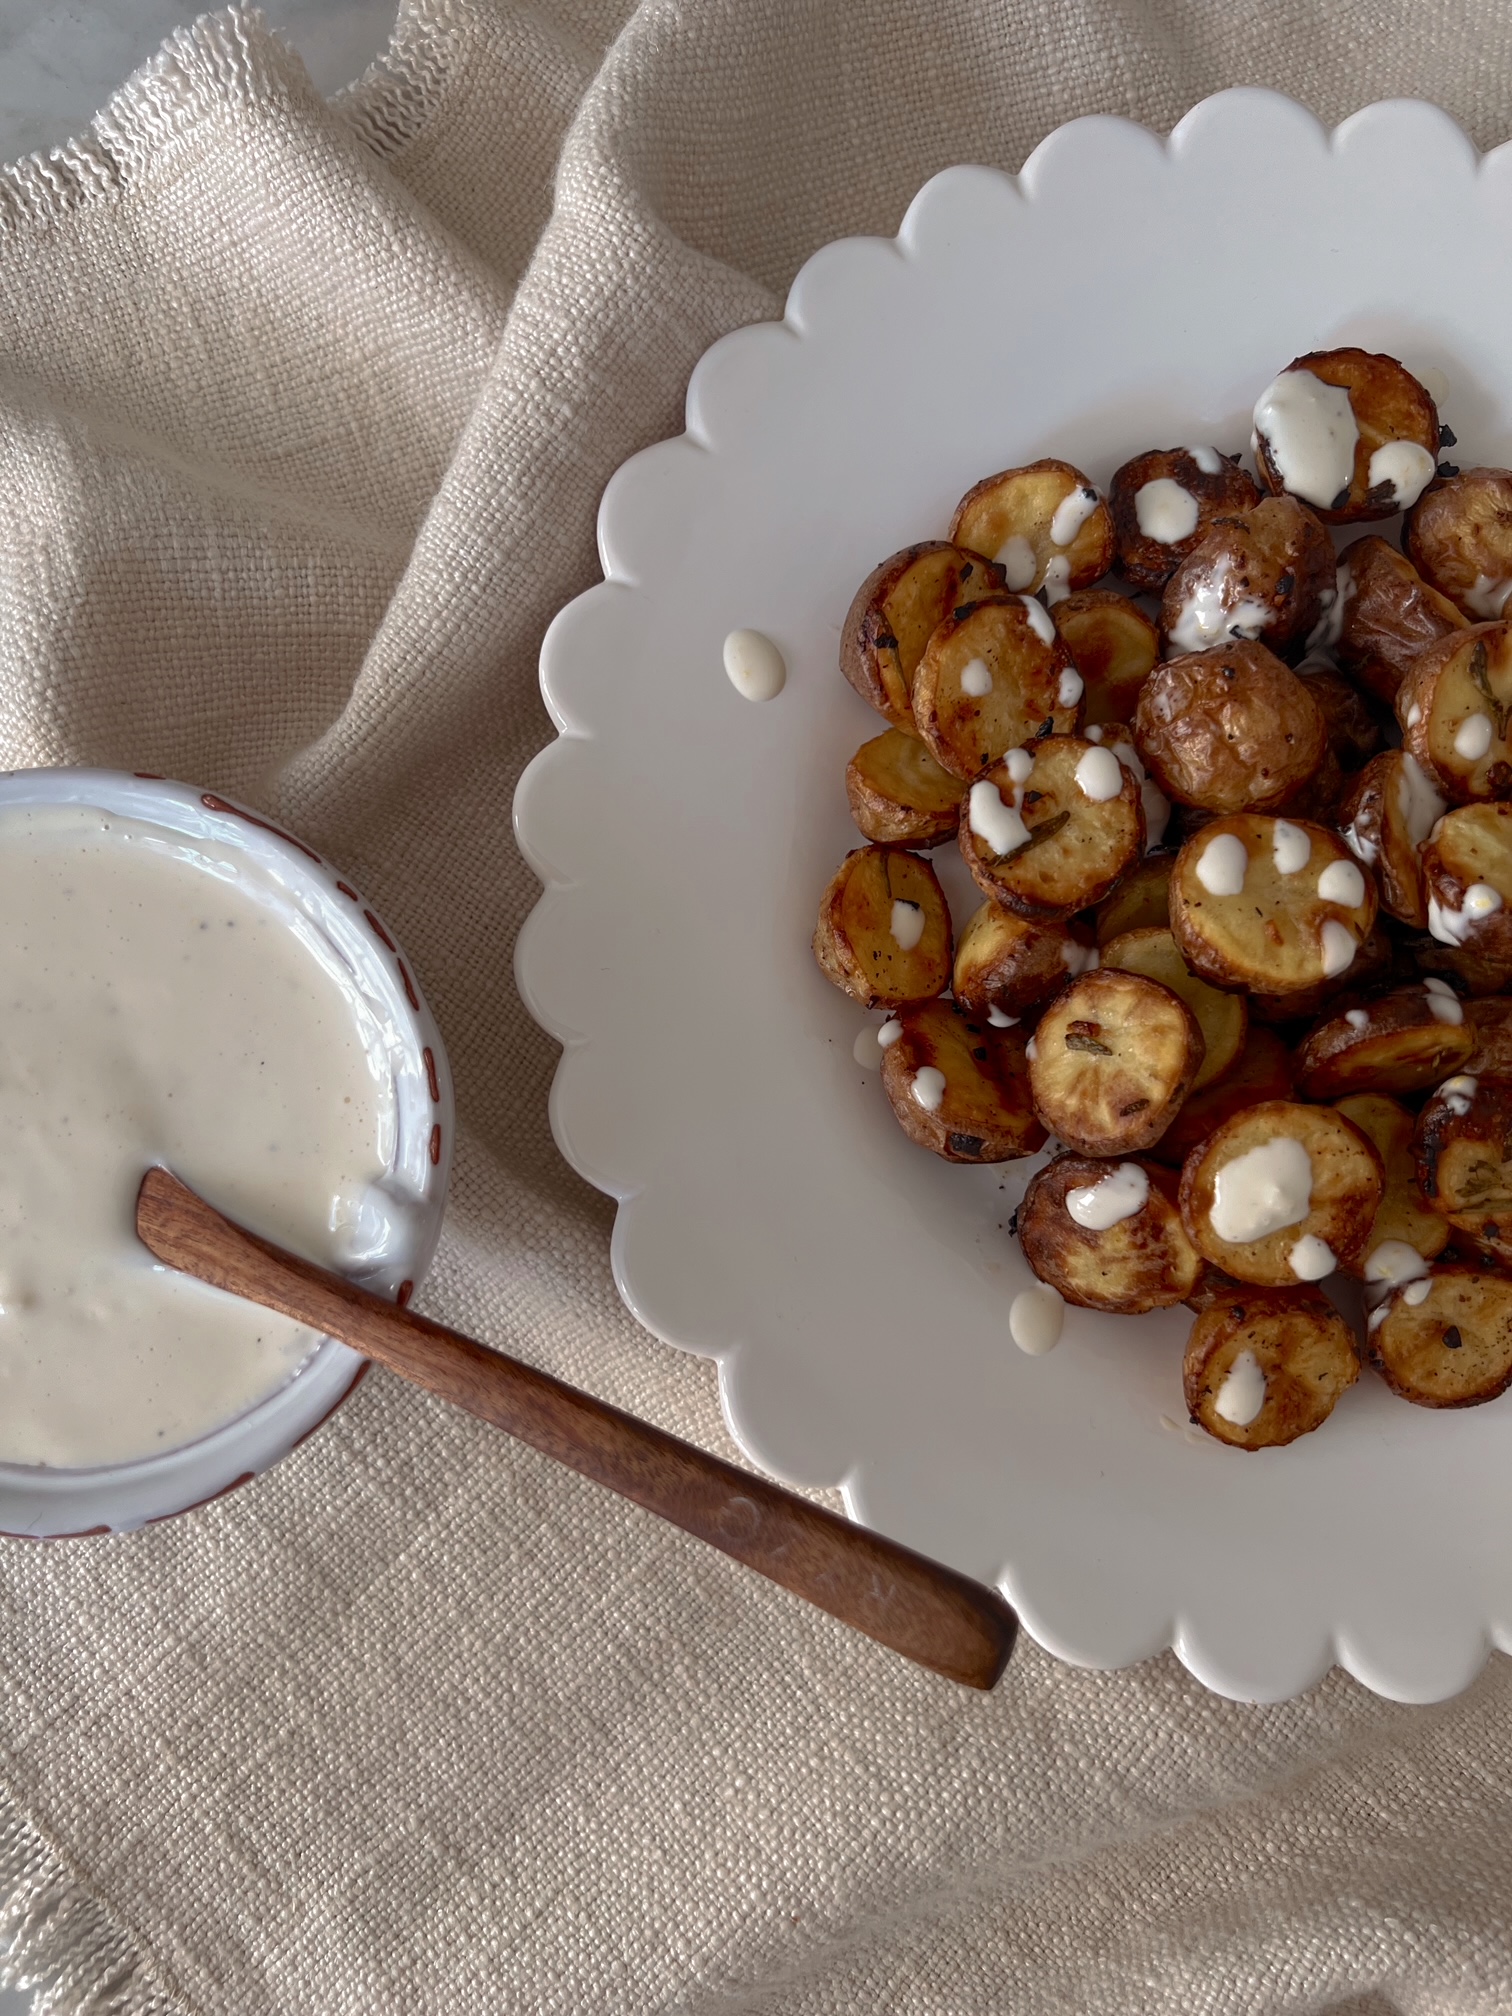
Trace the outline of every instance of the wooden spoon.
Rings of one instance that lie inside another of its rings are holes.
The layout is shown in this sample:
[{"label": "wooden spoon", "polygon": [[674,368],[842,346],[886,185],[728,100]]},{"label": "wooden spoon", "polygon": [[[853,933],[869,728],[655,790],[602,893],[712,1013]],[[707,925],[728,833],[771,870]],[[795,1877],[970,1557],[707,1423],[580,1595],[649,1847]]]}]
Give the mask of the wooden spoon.
[{"label": "wooden spoon", "polygon": [[225,1218],[167,1171],[155,1167],[144,1177],[137,1204],[137,1234],[159,1261],[342,1341],[385,1367],[677,1525],[886,1646],[950,1679],[981,1689],[991,1689],[1007,1663],[1017,1630],[1017,1617],[997,1592],[489,1347],[402,1309],[257,1237]]}]

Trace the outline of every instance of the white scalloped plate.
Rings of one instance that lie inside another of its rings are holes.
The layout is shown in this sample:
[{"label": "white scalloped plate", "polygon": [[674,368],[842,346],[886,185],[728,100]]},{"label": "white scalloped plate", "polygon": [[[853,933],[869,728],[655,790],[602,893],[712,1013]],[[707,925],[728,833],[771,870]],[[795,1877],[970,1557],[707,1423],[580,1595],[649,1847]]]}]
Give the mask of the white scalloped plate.
[{"label": "white scalloped plate", "polygon": [[[1283,1699],[1339,1663],[1383,1695],[1432,1701],[1465,1687],[1494,1643],[1512,1649],[1512,1402],[1443,1415],[1404,1406],[1367,1374],[1317,1435],[1247,1458],[1180,1426],[1185,1311],[1124,1320],[1070,1311],[1062,1347],[1034,1360],[1008,1341],[1004,1311],[1027,1271],[1004,1226],[1023,1173],[948,1167],[907,1144],[851,1045],[864,1017],[817,973],[808,946],[820,889],[855,838],[841,787],[845,759],[878,725],[836,672],[837,636],[854,587],[883,554],[944,530],[958,496],[982,473],[1051,453],[1102,479],[1138,449],[1189,439],[1243,447],[1255,394],[1297,352],[1351,341],[1397,354],[1435,382],[1466,462],[1512,459],[1512,150],[1482,157],[1444,114],[1414,101],[1371,106],[1330,135],[1290,100],[1246,89],[1205,101],[1164,141],[1120,120],[1084,119],[1052,134],[1017,177],[970,166],[941,173],[917,196],[896,239],[831,244],[798,275],[782,323],[742,329],[714,346],[692,375],[685,435],[633,458],[608,485],[599,518],[604,583],[562,611],[545,641],[541,681],[560,736],[526,771],[515,802],[518,840],[547,888],[517,947],[518,984],[534,1016],[565,1045],[551,1104],[556,1141],[576,1170],[619,1201],[612,1260],[626,1303],[663,1340],[718,1358],[729,1424],[754,1461],[793,1483],[842,1485],[853,1516],[1004,1588],[1036,1640],[1066,1660],[1116,1668],[1171,1646],[1204,1683],[1236,1698]],[[766,706],[739,699],[721,669],[722,639],[744,625],[775,637],[790,665],[786,691]]]}]

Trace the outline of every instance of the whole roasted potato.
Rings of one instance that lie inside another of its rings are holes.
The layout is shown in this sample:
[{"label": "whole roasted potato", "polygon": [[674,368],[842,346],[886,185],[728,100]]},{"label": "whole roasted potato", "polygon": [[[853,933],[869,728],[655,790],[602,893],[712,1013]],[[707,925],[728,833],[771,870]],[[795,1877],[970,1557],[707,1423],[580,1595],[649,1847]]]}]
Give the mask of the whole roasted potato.
[{"label": "whole roasted potato", "polygon": [[950,1162],[998,1162],[1030,1155],[1043,1145],[1046,1133],[1034,1115],[1029,1096],[1024,1038],[1018,1030],[996,1028],[967,1015],[957,1003],[935,1000],[899,1012],[899,1034],[883,1051],[882,1080],[896,1118],[910,1139]]},{"label": "whole roasted potato", "polygon": [[1419,652],[1466,624],[1466,618],[1453,602],[1421,578],[1409,559],[1378,535],[1365,535],[1346,548],[1340,558],[1339,626],[1335,647],[1340,662],[1361,685],[1386,705],[1393,705],[1400,683]]},{"label": "whole roasted potato", "polygon": [[855,691],[894,726],[912,734],[914,727],[911,699],[914,676],[929,636],[957,605],[1003,592],[1003,572],[980,554],[959,549],[946,542],[932,541],[908,547],[880,564],[856,592],[841,633],[840,668]]},{"label": "whole roasted potato", "polygon": [[1512,979],[1512,803],[1461,806],[1438,821],[1421,854],[1430,933],[1441,942],[1474,950],[1481,960]]},{"label": "whole roasted potato", "polygon": [[1333,546],[1319,520],[1292,497],[1270,497],[1246,511],[1214,518],[1201,541],[1168,580],[1162,597],[1159,626],[1166,649],[1174,654],[1202,652],[1227,642],[1262,639],[1278,656],[1298,658],[1337,598],[1337,570]]},{"label": "whole roasted potato", "polygon": [[1233,642],[1168,660],[1153,671],[1140,694],[1132,726],[1136,750],[1165,795],[1173,801],[1220,814],[1249,810],[1270,811],[1287,806],[1321,766],[1328,744],[1325,720],[1306,684],[1262,644]]},{"label": "whole roasted potato", "polygon": [[1074,466],[1055,458],[989,476],[974,486],[960,502],[953,517],[950,537],[956,544],[990,557],[1002,567],[1009,588],[1031,594],[1043,587],[1051,604],[1064,594],[1092,585],[1111,568],[1115,545],[1111,512],[1094,485]]},{"label": "whole roasted potato", "polygon": [[1254,410],[1254,447],[1260,480],[1268,490],[1296,495],[1331,523],[1385,518],[1413,505],[1436,474],[1440,434],[1436,408],[1426,389],[1395,359],[1352,347],[1310,353],[1294,360],[1262,394]]},{"label": "whole roasted potato", "polygon": [[1332,1411],[1341,1393],[1358,1378],[1360,1358],[1349,1326],[1318,1289],[1308,1287],[1262,1288],[1240,1285],[1206,1295],[1188,1340],[1183,1367],[1184,1393],[1191,1420],[1222,1443],[1248,1450],[1282,1446],[1318,1428]]},{"label": "whole roasted potato", "polygon": [[1512,591],[1512,471],[1482,467],[1459,472],[1432,485],[1409,514],[1402,532],[1406,553],[1423,579],[1451,601],[1472,623],[1500,618]]},{"label": "whole roasted potato", "polygon": [[1472,625],[1423,650],[1404,677],[1395,702],[1404,745],[1439,789],[1456,802],[1512,798],[1512,741],[1509,737],[1508,713],[1512,703],[1512,621]]},{"label": "whole roasted potato", "polygon": [[825,890],[812,943],[816,959],[824,975],[864,1007],[893,1007],[921,1001],[942,993],[950,980],[952,939],[950,912],[930,863],[897,847],[869,846],[850,853]]},{"label": "whole roasted potato", "polygon": [[1132,715],[1140,689],[1159,658],[1160,640],[1154,623],[1129,598],[1113,590],[1092,588],[1076,591],[1055,604],[1051,612],[1057,632],[1068,647],[1085,684],[1083,719],[1088,724],[1125,723]]},{"label": "whole roasted potato", "polygon": [[1447,811],[1447,803],[1410,753],[1396,748],[1374,756],[1354,782],[1336,811],[1336,821],[1350,851],[1377,876],[1382,907],[1391,915],[1420,929],[1428,923],[1420,850],[1437,820]]},{"label": "whole roasted potato", "polygon": [[1043,605],[1031,598],[1013,594],[957,607],[940,622],[929,639],[915,672],[912,701],[914,726],[940,767],[965,781],[980,776],[1008,752],[1040,734],[1074,733],[1079,717],[1084,684]]},{"label": "whole roasted potato", "polygon": [[1245,510],[1260,502],[1260,492],[1251,478],[1232,460],[1210,447],[1149,450],[1122,465],[1110,484],[1109,499],[1117,538],[1118,570],[1136,591],[1158,593],[1172,573],[1199,544],[1215,517]]},{"label": "whole roasted potato", "polygon": [[1143,1159],[1117,1162],[1064,1153],[1041,1169],[1031,1181],[1018,1212],[1018,1235],[1024,1256],[1034,1273],[1074,1305],[1116,1313],[1138,1313],[1181,1303],[1193,1292],[1202,1265],[1179,1215],[1175,1172]]}]

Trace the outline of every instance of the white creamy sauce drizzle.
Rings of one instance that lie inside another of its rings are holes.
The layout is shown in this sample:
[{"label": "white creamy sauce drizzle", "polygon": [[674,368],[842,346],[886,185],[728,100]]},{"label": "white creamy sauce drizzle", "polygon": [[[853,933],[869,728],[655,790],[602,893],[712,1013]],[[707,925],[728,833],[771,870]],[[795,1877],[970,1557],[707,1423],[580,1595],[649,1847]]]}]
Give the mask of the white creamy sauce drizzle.
[{"label": "white creamy sauce drizzle", "polygon": [[1320,933],[1320,946],[1324,978],[1331,978],[1343,973],[1353,964],[1358,950],[1357,941],[1347,927],[1336,920],[1330,919],[1323,923]]},{"label": "white creamy sauce drizzle", "polygon": [[1195,872],[1198,880],[1208,893],[1216,897],[1229,897],[1239,895],[1244,887],[1249,858],[1242,841],[1235,834],[1219,834],[1208,842],[1197,861]]},{"label": "white creamy sauce drizzle", "polygon": [[1057,690],[1057,703],[1062,708],[1074,707],[1081,700],[1084,690],[1084,682],[1080,673],[1073,667],[1067,667],[1060,674]]},{"label": "white creamy sauce drizzle", "polygon": [[942,1071],[936,1066],[924,1066],[914,1073],[910,1087],[911,1095],[916,1103],[926,1111],[936,1112],[942,1103],[946,1087],[946,1080]]},{"label": "white creamy sauce drizzle", "polygon": [[1026,783],[1033,769],[1034,757],[1031,751],[1023,747],[1018,747],[1008,751],[1002,760],[1016,789],[1021,789]]},{"label": "white creamy sauce drizzle", "polygon": [[1063,548],[1070,545],[1101,501],[1097,490],[1090,486],[1079,486],[1062,499],[1051,520],[1050,535],[1053,544]]},{"label": "white creamy sauce drizzle", "polygon": [[1043,1355],[1054,1349],[1060,1340],[1064,1323],[1064,1304],[1058,1292],[1051,1286],[1041,1283],[1020,1292],[1009,1306],[1008,1319],[1010,1335],[1017,1346],[1028,1355]]},{"label": "white creamy sauce drizzle", "polygon": [[1346,1011],[1345,1019],[1349,1027],[1358,1032],[1364,1031],[1369,1025],[1369,1015],[1364,1009],[1355,1008]]},{"label": "white creamy sauce drizzle", "polygon": [[1508,600],[1512,595],[1512,579],[1498,579],[1477,573],[1475,585],[1464,593],[1464,601],[1479,619],[1489,621],[1501,618]]},{"label": "white creamy sauce drizzle", "polygon": [[1429,1275],[1429,1265],[1420,1253],[1406,1241],[1386,1240],[1373,1248],[1365,1259],[1363,1271],[1366,1283],[1396,1286]]},{"label": "white creamy sauce drizzle", "polygon": [[1381,486],[1390,486],[1394,508],[1405,511],[1415,503],[1436,472],[1435,459],[1424,446],[1415,442],[1399,440],[1385,443],[1374,451],[1369,464],[1367,482],[1372,491]]},{"label": "white creamy sauce drizzle", "polygon": [[1170,477],[1157,477],[1144,484],[1135,495],[1134,503],[1137,525],[1142,536],[1162,544],[1175,544],[1187,539],[1196,531],[1200,516],[1199,501],[1190,491]]},{"label": "white creamy sauce drizzle", "polygon": [[1468,1114],[1478,1089],[1478,1078],[1469,1074],[1460,1074],[1444,1081],[1437,1089],[1436,1096],[1440,1098],[1456,1118],[1463,1118]]},{"label": "white creamy sauce drizzle", "polygon": [[1309,652],[1330,652],[1339,642],[1349,603],[1357,591],[1351,571],[1343,562],[1337,566],[1334,588],[1323,590],[1320,600],[1321,614],[1319,620],[1307,637],[1305,649]]},{"label": "white creamy sauce drizzle", "polygon": [[1029,540],[1023,534],[1014,534],[1009,537],[996,555],[997,562],[1003,569],[1007,587],[1014,592],[1020,592],[1030,587],[1038,570],[1038,563],[1034,548]]},{"label": "white creamy sauce drizzle", "polygon": [[1119,796],[1124,785],[1124,771],[1116,754],[1108,747],[1093,745],[1080,757],[1074,773],[1076,782],[1083,795],[1092,802],[1107,802]]},{"label": "white creamy sauce drizzle", "polygon": [[1337,1262],[1334,1253],[1325,1241],[1315,1235],[1307,1234],[1300,1239],[1291,1247],[1288,1258],[1291,1269],[1297,1279],[1310,1282],[1322,1279],[1336,1270]]},{"label": "white creamy sauce drizzle", "polygon": [[771,639],[758,631],[741,629],[728,633],[723,646],[723,665],[731,684],[742,697],[754,702],[765,702],[777,697],[785,685],[787,670],[782,653]]},{"label": "white creamy sauce drizzle", "polygon": [[1288,492],[1325,510],[1351,485],[1359,434],[1347,389],[1327,384],[1307,370],[1291,370],[1281,373],[1262,394],[1254,409],[1255,430],[1264,441],[1267,457]]},{"label": "white creamy sauce drizzle", "polygon": [[1037,1059],[1037,1043],[1035,1037],[1031,1035],[1027,1040],[1025,1053],[1027,1058],[1031,1063]]},{"label": "white creamy sauce drizzle", "polygon": [[1026,595],[1020,597],[1027,614],[1030,626],[1041,641],[1048,646],[1056,642],[1057,634],[1054,623],[1047,610],[1035,597]]},{"label": "white creamy sauce drizzle", "polygon": [[1291,876],[1305,870],[1311,855],[1312,843],[1309,835],[1303,828],[1283,819],[1277,819],[1273,831],[1273,856],[1277,872],[1283,876]]},{"label": "white creamy sauce drizzle", "polygon": [[1474,883],[1466,890],[1461,908],[1444,907],[1431,896],[1427,905],[1430,934],[1441,943],[1458,946],[1464,944],[1478,925],[1502,907],[1502,899],[1497,890],[1485,883]]},{"label": "white creamy sauce drizzle", "polygon": [[1079,1226],[1092,1231],[1105,1231],[1142,1211],[1148,1201],[1150,1185],[1147,1172],[1136,1163],[1121,1163],[1094,1184],[1070,1189],[1065,1198],[1067,1212]]},{"label": "white creamy sauce drizzle", "polygon": [[1361,835],[1353,823],[1340,829],[1340,836],[1357,859],[1367,866],[1373,866],[1378,859],[1379,848],[1376,842]]},{"label": "white creamy sauce drizzle", "polygon": [[1098,969],[1100,965],[1100,952],[1094,947],[1083,946],[1078,940],[1070,939],[1062,947],[1062,960],[1068,972],[1074,976]]},{"label": "white creamy sauce drizzle", "polygon": [[1431,1291],[1432,1285],[1431,1278],[1413,1279],[1401,1291],[1401,1298],[1404,1304],[1410,1307],[1419,1307]]},{"label": "white creamy sauce drizzle", "polygon": [[1201,473],[1212,476],[1219,474],[1223,465],[1223,460],[1219,452],[1211,446],[1188,446],[1184,452],[1190,457]]},{"label": "white creamy sauce drizzle", "polygon": [[412,1235],[412,1208],[385,1188],[397,1119],[383,1036],[336,957],[259,863],[244,853],[86,807],[47,806],[0,811],[0,936],[7,950],[0,992],[0,1120],[7,1146],[0,1182],[0,1461],[68,1468],[134,1461],[183,1444],[236,1417],[282,1385],[310,1353],[316,1339],[285,1319],[156,1266],[134,1236],[135,1193],[148,1166],[165,1164],[238,1220],[328,1268],[401,1254]]},{"label": "white creamy sauce drizzle", "polygon": [[1348,907],[1357,907],[1364,903],[1366,892],[1364,879],[1361,870],[1353,861],[1335,860],[1325,867],[1319,876],[1317,888],[1319,897],[1324,901],[1335,902]]},{"label": "white creamy sauce drizzle", "polygon": [[1047,603],[1053,606],[1066,598],[1070,592],[1070,559],[1061,553],[1047,560],[1043,585]]},{"label": "white creamy sauce drizzle", "polygon": [[1418,703],[1414,702],[1410,704],[1406,718],[1406,725],[1409,729],[1414,728],[1420,724],[1422,717],[1421,707]]},{"label": "white creamy sauce drizzle", "polygon": [[1171,815],[1171,804],[1154,780],[1147,778],[1141,784],[1141,798],[1146,826],[1146,853],[1160,847]]},{"label": "white creamy sauce drizzle", "polygon": [[1493,724],[1486,714],[1478,711],[1470,714],[1462,721],[1455,733],[1453,744],[1454,751],[1462,760],[1477,762],[1487,754],[1494,738]]},{"label": "white creamy sauce drizzle", "polygon": [[1254,1354],[1247,1349],[1239,1353],[1214,1398],[1214,1412],[1232,1425],[1243,1428],[1252,1424],[1265,1406],[1267,1388],[1265,1377]]},{"label": "white creamy sauce drizzle", "polygon": [[1029,830],[1016,808],[1005,803],[997,786],[989,780],[980,780],[972,785],[968,801],[968,823],[971,832],[983,841],[992,853],[1000,858],[1029,839]]},{"label": "white creamy sauce drizzle", "polygon": [[894,899],[891,910],[890,934],[900,949],[906,952],[915,949],[921,940],[925,925],[925,914],[922,905],[902,899]]},{"label": "white creamy sauce drizzle", "polygon": [[881,1024],[876,1033],[876,1039],[879,1047],[884,1051],[900,1040],[903,1032],[901,1022],[894,1017],[890,1017]]},{"label": "white creamy sauce drizzle", "polygon": [[1006,1028],[1016,1026],[1019,1018],[1007,1013],[994,1003],[987,1008],[987,1019],[991,1027],[1000,1028]]},{"label": "white creamy sauce drizzle", "polygon": [[1409,836],[1415,846],[1422,846],[1437,821],[1447,811],[1447,801],[1428,778],[1414,757],[1404,750],[1397,786],[1399,812],[1408,828]]},{"label": "white creamy sauce drizzle", "polygon": [[1216,563],[1196,584],[1180,606],[1170,634],[1179,652],[1198,652],[1233,638],[1255,641],[1272,620],[1272,611],[1260,602],[1245,598],[1231,600],[1228,591],[1231,568],[1226,558]]},{"label": "white creamy sauce drizzle", "polygon": [[961,672],[960,683],[963,692],[973,698],[983,698],[993,690],[993,674],[984,659],[977,657],[970,660]]},{"label": "white creamy sauce drizzle", "polygon": [[1427,1004],[1434,1018],[1448,1026],[1461,1026],[1464,1020],[1463,1006],[1454,990],[1443,980],[1433,977],[1424,981]]},{"label": "white creamy sauce drizzle", "polygon": [[1278,1135],[1223,1164],[1216,1173],[1210,1220],[1217,1237],[1229,1244],[1247,1244],[1304,1220],[1310,1210],[1313,1173],[1311,1159],[1303,1143],[1292,1136]]}]

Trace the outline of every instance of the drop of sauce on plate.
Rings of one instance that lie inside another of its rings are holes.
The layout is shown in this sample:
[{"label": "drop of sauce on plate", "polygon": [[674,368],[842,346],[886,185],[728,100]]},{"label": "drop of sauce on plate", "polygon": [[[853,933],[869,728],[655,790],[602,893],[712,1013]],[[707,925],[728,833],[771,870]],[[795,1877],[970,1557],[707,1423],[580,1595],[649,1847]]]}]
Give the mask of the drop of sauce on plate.
[{"label": "drop of sauce on plate", "polygon": [[742,697],[754,702],[766,702],[780,694],[786,683],[787,669],[782,654],[770,638],[755,630],[741,629],[730,632],[723,644],[723,665],[731,684]]}]

